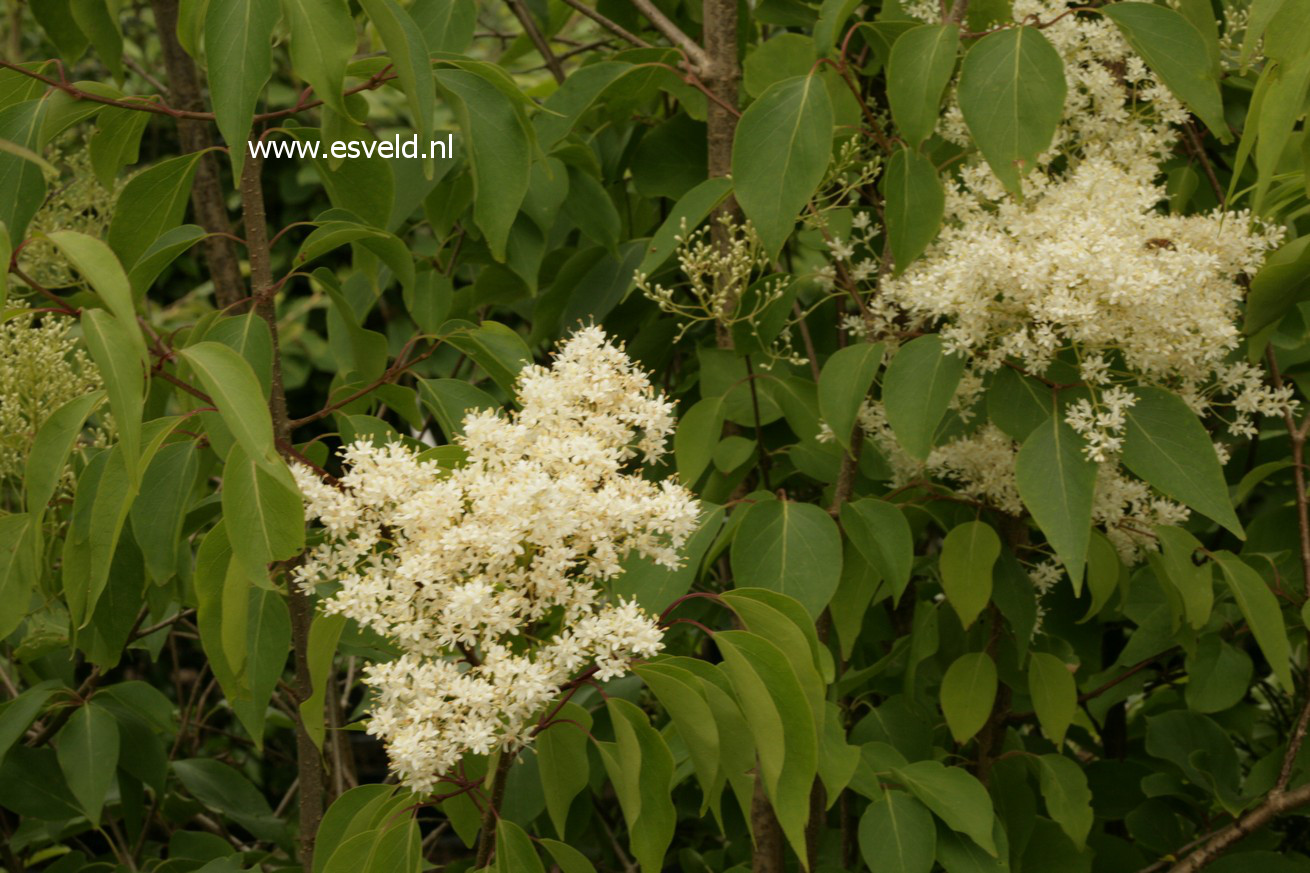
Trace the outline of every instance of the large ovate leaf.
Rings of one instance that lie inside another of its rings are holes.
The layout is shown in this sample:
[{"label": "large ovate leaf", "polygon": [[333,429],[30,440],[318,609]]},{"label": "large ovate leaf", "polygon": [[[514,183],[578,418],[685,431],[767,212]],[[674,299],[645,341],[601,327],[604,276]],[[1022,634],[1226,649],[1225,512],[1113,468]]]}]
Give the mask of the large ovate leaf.
[{"label": "large ovate leaf", "polygon": [[1064,735],[1076,712],[1077,706],[1077,689],[1072,675],[1063,661],[1055,655],[1042,652],[1033,652],[1030,658],[1028,673],[1028,688],[1038,720],[1044,733],[1058,747],[1063,743]]},{"label": "large ovate leaf", "polygon": [[827,168],[832,147],[833,109],[827,89],[819,76],[813,74],[785,79],[772,85],[742,114],[733,139],[732,172],[736,197],[746,215],[753,223],[767,252],[776,256],[790,234],[802,209],[813,195]]},{"label": "large ovate leaf", "polygon": [[943,591],[965,627],[969,627],[990,600],[993,585],[992,572],[1001,551],[1000,541],[994,529],[985,522],[973,521],[956,526],[948,533],[942,544],[940,566]]},{"label": "large ovate leaf", "polygon": [[991,713],[998,686],[996,665],[984,651],[964,654],[953,662],[944,675],[940,691],[941,706],[948,725],[957,743],[966,743],[983,727]]},{"label": "large ovate leaf", "polygon": [[959,46],[959,27],[954,24],[927,24],[904,32],[893,45],[887,70],[887,95],[893,118],[903,138],[915,148],[930,136],[937,124],[942,96],[954,70]]},{"label": "large ovate leaf", "polygon": [[1204,37],[1186,17],[1169,7],[1143,2],[1122,2],[1106,6],[1100,11],[1116,24],[1135,51],[1141,56],[1167,87],[1223,141],[1229,141],[1231,136],[1224,118],[1223,104],[1215,68],[1211,63]]},{"label": "large ovate leaf", "polygon": [[1214,556],[1220,567],[1236,602],[1250,627],[1256,641],[1279,682],[1286,688],[1292,688],[1291,655],[1287,633],[1277,598],[1257,572],[1239,557],[1227,551],[1220,551]]},{"label": "large ovate leaf", "polygon": [[313,87],[317,97],[343,116],[351,115],[342,95],[346,66],[355,52],[357,42],[354,24],[346,0],[282,0],[282,8],[291,34],[287,44],[295,72]]},{"label": "large ovate leaf", "polygon": [[884,347],[881,343],[857,343],[835,352],[825,363],[818,382],[818,399],[820,412],[840,444],[849,450],[858,414],[881,365]]},{"label": "large ovate leaf", "polygon": [[962,65],[958,90],[958,102],[969,130],[992,171],[1012,193],[1020,194],[1022,175],[1036,165],[1037,156],[1050,146],[1063,112],[1066,87],[1063,59],[1037,28],[1025,26],[1001,29],[979,40],[967,53]]},{"label": "large ovate leaf", "polygon": [[1181,397],[1167,389],[1145,386],[1134,389],[1136,401],[1125,413],[1127,419],[1122,454],[1123,463],[1128,469],[1167,496],[1184,504],[1214,520],[1240,537],[1244,537],[1243,528],[1232,507],[1222,469],[1208,433]]},{"label": "large ovate leaf", "polygon": [[732,544],[731,559],[736,583],[740,586],[758,587],[780,592],[797,599],[815,618],[821,613],[840,581],[841,567],[840,533],[831,516],[813,504],[774,500],[764,500],[749,508]]},{"label": "large ovate leaf", "polygon": [[1062,561],[1077,592],[1081,590],[1091,530],[1092,510],[1098,467],[1085,456],[1079,436],[1057,414],[1033,431],[1024,442],[1015,460],[1015,479],[1022,500]]},{"label": "large ovate leaf", "polygon": [[119,753],[119,733],[117,721],[108,710],[94,703],[79,706],[57,736],[58,761],[69,788],[90,821],[95,825],[99,824],[100,814],[113,781]]},{"label": "large ovate leaf", "polygon": [[993,837],[994,816],[992,803],[986,789],[977,779],[961,768],[947,767],[936,761],[918,761],[895,769],[894,773],[913,794],[952,829],[966,835],[991,855],[997,855],[997,847]]},{"label": "large ovate leaf", "polygon": [[889,159],[880,183],[884,198],[884,209],[888,238],[896,273],[903,272],[935,239],[940,229],[945,208],[945,191],[935,166],[931,160],[910,149],[898,149]]},{"label": "large ovate leaf", "polygon": [[957,354],[947,354],[940,335],[928,334],[910,341],[900,348],[888,366],[883,383],[883,399],[889,424],[904,449],[916,459],[926,459],[932,448],[936,431],[949,406],[964,370],[964,358]]},{"label": "large ovate leaf", "polygon": [[926,807],[913,796],[902,791],[887,791],[881,800],[870,804],[861,818],[859,826],[859,841],[862,854],[870,869],[894,873],[930,873],[936,853],[936,828],[932,815]]},{"label": "large ovate leaf", "polygon": [[227,143],[235,177],[240,177],[246,156],[256,106],[272,71],[271,37],[278,20],[278,6],[268,0],[208,0],[205,20],[204,39],[212,101],[217,125]]},{"label": "large ovate leaf", "polygon": [[[109,225],[106,240],[125,268],[132,274],[139,259],[161,236],[181,224],[200,157],[198,152],[164,160],[132,177],[122,189]],[[239,148],[243,154],[246,146],[244,139],[233,148],[234,152]]]}]

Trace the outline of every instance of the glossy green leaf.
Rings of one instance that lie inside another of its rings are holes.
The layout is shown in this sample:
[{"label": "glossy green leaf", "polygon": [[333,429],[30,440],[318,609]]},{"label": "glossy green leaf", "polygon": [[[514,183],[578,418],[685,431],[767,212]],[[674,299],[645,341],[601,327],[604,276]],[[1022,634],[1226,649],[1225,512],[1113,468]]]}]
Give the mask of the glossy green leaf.
[{"label": "glossy green leaf", "polygon": [[1019,495],[1065,567],[1077,593],[1081,591],[1091,529],[1092,513],[1097,477],[1097,465],[1085,457],[1081,438],[1057,414],[1033,431],[1024,442],[1015,460],[1015,477]]},{"label": "glossy green leaf", "polygon": [[963,61],[958,88],[958,102],[969,130],[992,171],[1008,190],[1017,195],[1021,192],[1021,176],[1035,166],[1038,155],[1049,147],[1063,113],[1066,88],[1063,60],[1037,28],[1025,26],[1002,29],[982,38],[970,48]]},{"label": "glossy green leaf", "polygon": [[90,156],[93,169],[99,182],[106,188],[113,187],[122,168],[136,163],[139,157],[140,143],[150,117],[150,113],[115,107],[105,107],[99,113],[97,128],[90,141]]},{"label": "glossy green leaf", "polygon": [[78,707],[56,737],[58,761],[69,789],[93,825],[99,825],[101,811],[113,782],[119,754],[119,731],[117,721],[109,711],[94,703],[88,703]]},{"label": "glossy green leaf", "polygon": [[1268,257],[1252,279],[1246,305],[1244,333],[1255,334],[1278,321],[1299,302],[1308,298],[1307,283],[1310,278],[1310,236],[1301,236],[1285,244]]},{"label": "glossy green leaf", "polygon": [[909,149],[902,148],[892,153],[880,182],[880,189],[884,196],[884,210],[889,244],[897,274],[903,272],[936,238],[940,230],[945,208],[945,191],[935,166],[931,160]]},{"label": "glossy green leaf", "polygon": [[587,754],[588,735],[593,723],[592,715],[587,709],[567,701],[560,708],[555,717],[557,722],[538,732],[535,741],[539,762],[539,772],[548,815],[557,835],[567,840],[566,826],[569,809],[575,797],[587,786],[590,773],[590,766]]},{"label": "glossy green leaf", "polygon": [[892,790],[885,792],[883,798],[870,804],[860,819],[858,834],[861,852],[870,869],[890,873],[927,873],[931,871],[936,853],[936,827],[931,813],[921,802],[905,792]]},{"label": "glossy green leaf", "polygon": [[1077,689],[1072,675],[1063,661],[1057,656],[1042,652],[1033,652],[1030,657],[1028,673],[1028,689],[1043,732],[1058,748],[1062,744],[1065,734],[1077,710]]},{"label": "glossy green leaf", "polygon": [[1196,564],[1192,557],[1203,548],[1200,542],[1186,530],[1173,526],[1157,525],[1154,530],[1162,550],[1152,564],[1162,568],[1167,581],[1173,585],[1181,598],[1188,623],[1195,629],[1201,630],[1209,621],[1214,601],[1213,566],[1209,563]]},{"label": "glossy green leaf", "polygon": [[564,843],[555,840],[545,839],[539,839],[538,843],[548,852],[562,873],[597,873],[593,864],[578,850]]},{"label": "glossy green leaf", "polygon": [[967,629],[990,600],[993,585],[992,572],[1001,550],[1000,540],[993,528],[984,522],[973,521],[958,525],[949,532],[942,543],[940,562],[940,569],[943,592]]},{"label": "glossy green leaf", "polygon": [[1145,386],[1133,390],[1137,401],[1125,413],[1127,419],[1122,454],[1123,463],[1132,472],[1169,497],[1183,503],[1219,523],[1243,539],[1245,535],[1232,507],[1222,469],[1208,433],[1181,397],[1167,389]]},{"label": "glossy green leaf", "polygon": [[849,450],[858,414],[881,365],[884,347],[881,343],[855,343],[834,353],[825,363],[818,382],[818,399],[820,412],[829,425],[837,441]]},{"label": "glossy green leaf", "polygon": [[1126,39],[1176,97],[1201,119],[1222,142],[1229,142],[1231,138],[1224,116],[1224,109],[1216,71],[1210,60],[1203,35],[1183,15],[1171,8],[1144,2],[1122,2],[1103,7],[1102,13],[1116,24]]},{"label": "glossy green leaf", "polygon": [[1284,688],[1292,688],[1291,655],[1287,633],[1277,598],[1257,572],[1240,558],[1227,551],[1220,551],[1213,556],[1221,568],[1229,588],[1274,674]]},{"label": "glossy green leaf", "polygon": [[629,826],[629,847],[643,873],[659,873],[675,830],[676,811],[670,795],[674,771],[673,757],[664,741],[640,709],[627,701],[612,696],[606,702],[616,735],[614,765],[608,757],[605,762],[611,779],[615,784],[625,818]]},{"label": "glossy green leaf", "polygon": [[[23,691],[16,697],[0,705],[0,760],[3,760],[7,752],[23,735],[40,714],[48,701],[55,694],[59,687],[57,680],[46,680]],[[5,524],[0,520],[0,530]]]},{"label": "glossy green leaf", "polygon": [[234,177],[240,178],[247,153],[247,142],[250,138],[255,110],[272,72],[271,38],[279,17],[277,4],[264,0],[208,0],[205,19],[204,40],[211,95],[217,125],[228,146]]},{"label": "glossy green leaf", "polygon": [[521,827],[502,817],[496,823],[496,870],[505,873],[545,873],[545,869],[531,839]]},{"label": "glossy green leaf", "polygon": [[143,251],[128,274],[134,300],[142,300],[148,289],[170,264],[200,241],[207,235],[198,225],[186,224],[172,228],[161,235]]},{"label": "glossy green leaf", "polygon": [[28,512],[0,516],[0,634],[7,636],[17,628],[28,614],[38,572],[36,547],[40,529]]},{"label": "glossy green leaf", "polygon": [[251,579],[267,586],[268,564],[292,557],[302,550],[305,542],[303,499],[288,475],[274,476],[247,455],[239,442],[230,450],[224,469],[222,502],[234,553]]},{"label": "glossy green leaf", "polygon": [[291,34],[287,43],[295,73],[313,87],[315,95],[335,111],[346,117],[352,116],[342,95],[345,70],[357,47],[355,27],[345,0],[282,0],[282,9]]},{"label": "glossy green leaf", "polygon": [[997,855],[997,847],[993,837],[994,814],[991,799],[983,785],[965,770],[957,767],[946,767],[935,761],[919,761],[895,769],[894,774],[917,798],[952,829],[968,836],[989,854]]},{"label": "glossy green leaf", "polygon": [[863,498],[843,504],[840,511],[842,524],[848,536],[864,557],[892,588],[894,599],[898,600],[910,581],[914,555],[914,544],[909,524],[901,510],[892,504],[875,498]]},{"label": "glossy green leaf", "polygon": [[99,58],[120,83],[124,75],[122,58],[123,54],[123,36],[117,19],[118,7],[103,0],[69,0],[69,8],[78,29],[86,35]]},{"label": "glossy green leaf", "polygon": [[24,483],[26,493],[25,504],[29,512],[43,512],[54,494],[70,453],[78,441],[87,418],[105,398],[104,391],[96,391],[69,400],[46,419],[37,434],[27,459]]},{"label": "glossy green leaf", "polygon": [[[130,274],[144,253],[166,233],[180,225],[189,200],[192,183],[200,158],[200,153],[191,153],[164,160],[133,176],[122,188],[105,239]],[[238,146],[244,151],[244,137]]]},{"label": "glossy green leaf", "polygon": [[494,257],[503,263],[510,231],[529,186],[532,143],[519,107],[486,78],[462,70],[442,70],[437,74],[442,87],[454,97],[454,106],[467,146],[465,154],[472,167],[474,194],[474,220],[485,236]]},{"label": "glossy green leaf", "polygon": [[674,452],[679,478],[688,486],[694,485],[709,465],[722,432],[725,415],[724,398],[719,396],[701,398],[682,415],[674,435]]},{"label": "glossy green leaf", "polygon": [[142,361],[139,329],[133,319],[130,327],[104,310],[86,309],[82,313],[81,324],[88,349],[105,383],[119,440],[123,448],[126,467],[131,477],[136,478],[141,452],[141,424],[144,407],[145,383],[144,361]]},{"label": "glossy green leaf", "polygon": [[789,595],[799,601],[813,617],[818,617],[836,589],[841,573],[841,547],[840,532],[832,518],[817,505],[778,500],[764,500],[750,507],[733,541],[730,558],[737,586],[763,588]]},{"label": "glossy green leaf", "polygon": [[[43,170],[39,165],[10,150],[0,150],[0,220],[8,230],[11,240],[20,241],[25,238],[28,225],[44,200],[47,188]],[[0,110],[0,138],[26,150],[36,149],[44,118],[45,100],[37,99],[19,103]]]},{"label": "glossy green leaf", "polygon": [[229,817],[260,839],[273,841],[280,838],[283,824],[274,814],[267,801],[255,786],[235,768],[214,759],[194,758],[174,761],[170,766],[188,792],[203,804]]},{"label": "glossy green leaf", "polygon": [[733,141],[732,172],[736,197],[747,217],[753,222],[768,254],[776,256],[794,227],[799,213],[813,195],[828,166],[832,144],[833,110],[827,89],[816,74],[785,79],[771,86],[741,115]]},{"label": "glossy green leaf", "polygon": [[887,96],[894,120],[902,136],[912,148],[916,148],[931,135],[937,124],[942,97],[954,71],[959,47],[959,27],[954,24],[927,24],[905,32],[893,44],[887,71]]},{"label": "glossy green leaf", "polygon": [[307,660],[311,683],[311,694],[298,707],[305,730],[317,748],[322,749],[326,731],[324,705],[334,657],[339,639],[346,622],[345,616],[339,614],[335,615],[319,614],[314,617],[310,627],[307,649]]},{"label": "glossy green leaf", "polygon": [[889,424],[904,449],[915,458],[926,459],[932,448],[937,428],[946,413],[964,370],[964,361],[960,355],[946,353],[941,336],[928,334],[910,341],[900,348],[889,364],[883,382],[883,399]]},{"label": "glossy green leaf", "polygon": [[962,655],[952,663],[943,677],[940,692],[941,707],[956,743],[967,743],[983,727],[991,713],[995,701],[998,684],[996,665],[984,651]]},{"label": "glossy green leaf", "polygon": [[285,469],[275,451],[271,417],[258,381],[249,364],[230,348],[217,342],[205,341],[181,350],[177,353],[193,370],[207,394],[211,397],[225,424],[250,458],[267,472],[280,478],[285,477]]}]

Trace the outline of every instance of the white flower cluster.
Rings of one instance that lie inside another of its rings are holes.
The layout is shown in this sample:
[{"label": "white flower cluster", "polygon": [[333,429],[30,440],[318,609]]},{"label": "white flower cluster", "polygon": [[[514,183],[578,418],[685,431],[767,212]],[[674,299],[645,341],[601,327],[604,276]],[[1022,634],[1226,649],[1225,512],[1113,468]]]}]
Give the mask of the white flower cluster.
[{"label": "white flower cluster", "polygon": [[600,681],[624,674],[631,659],[658,653],[663,633],[634,603],[606,601],[598,584],[621,573],[620,562],[633,551],[671,568],[697,521],[699,506],[688,490],[669,481],[657,483],[640,476],[640,465],[661,458],[674,425],[671,404],[654,392],[648,379],[597,327],[586,327],[562,345],[551,367],[526,367],[517,383],[521,409],[506,416],[485,410],[467,415],[459,442],[468,461],[452,470],[424,460],[404,446],[357,443],[343,450],[346,471],[334,488],[303,466],[294,470],[311,514],[322,523],[326,536],[297,570],[299,584],[309,589],[326,580],[340,587],[323,605],[393,639],[405,652],[397,661],[369,666],[365,679],[378,695],[369,730],[386,741],[393,770],[413,790],[428,791],[464,754],[519,749],[530,740],[535,719],[570,679],[592,664]]},{"label": "white flower cluster", "polygon": [[[16,311],[0,324],[0,482],[21,476],[39,428],[62,404],[102,387],[99,372],[69,333],[75,321],[48,313],[39,318],[19,300],[9,300],[8,307]],[[104,433],[96,433],[95,442],[103,441]]]}]

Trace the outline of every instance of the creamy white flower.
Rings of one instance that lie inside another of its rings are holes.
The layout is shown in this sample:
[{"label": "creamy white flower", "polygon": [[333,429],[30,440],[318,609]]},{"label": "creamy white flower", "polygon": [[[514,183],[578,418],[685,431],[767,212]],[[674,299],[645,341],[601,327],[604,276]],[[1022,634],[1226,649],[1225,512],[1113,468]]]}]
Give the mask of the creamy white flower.
[{"label": "creamy white flower", "polygon": [[663,632],[633,602],[608,602],[598,584],[619,575],[623,559],[634,552],[670,567],[698,521],[698,504],[681,485],[645,479],[639,467],[664,456],[674,424],[672,404],[654,392],[647,377],[597,327],[587,327],[562,345],[551,367],[525,367],[518,380],[519,410],[505,415],[485,410],[467,415],[459,442],[468,461],[452,470],[438,466],[398,443],[379,447],[362,442],[346,447],[339,489],[326,485],[307,467],[294,470],[311,516],[322,523],[325,537],[297,570],[298,583],[307,588],[334,582],[337,590],[324,602],[324,611],[348,616],[397,642],[406,653],[394,662],[369,666],[364,678],[377,695],[369,731],[386,740],[393,768],[406,785],[426,791],[465,754],[517,749],[530,739],[533,721],[569,680],[592,664],[599,680],[623,675],[630,661],[658,653]]}]

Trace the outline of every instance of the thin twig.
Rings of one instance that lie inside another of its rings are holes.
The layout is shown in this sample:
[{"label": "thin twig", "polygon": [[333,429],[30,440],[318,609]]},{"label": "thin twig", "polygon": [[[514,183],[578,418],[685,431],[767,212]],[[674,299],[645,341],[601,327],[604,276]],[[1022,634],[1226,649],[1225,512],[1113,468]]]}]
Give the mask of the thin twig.
[{"label": "thin twig", "polygon": [[567,5],[591,19],[605,29],[635,46],[641,48],[650,48],[654,46],[627,30],[620,25],[599,12],[587,6],[579,0],[562,0]]},{"label": "thin twig", "polygon": [[705,50],[693,39],[683,31],[650,0],[631,0],[633,6],[645,16],[658,31],[684,52],[694,69],[699,73],[703,74],[710,69],[711,61]]}]

